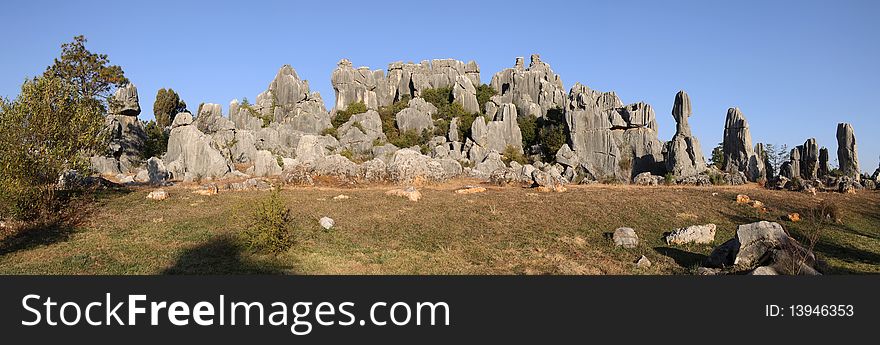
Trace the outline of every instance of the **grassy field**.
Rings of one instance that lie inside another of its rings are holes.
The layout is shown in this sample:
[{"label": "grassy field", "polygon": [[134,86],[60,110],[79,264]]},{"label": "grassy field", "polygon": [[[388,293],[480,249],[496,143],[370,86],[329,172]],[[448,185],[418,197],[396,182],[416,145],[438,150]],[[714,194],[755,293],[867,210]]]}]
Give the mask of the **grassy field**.
[{"label": "grassy field", "polygon": [[[799,240],[815,224],[808,219],[794,224],[781,217],[795,211],[806,217],[824,198],[834,202],[841,209],[842,223],[823,227],[815,252],[828,263],[829,273],[846,274],[880,273],[880,191],[861,191],[856,194],[821,193],[817,195],[765,190],[753,185],[733,187],[645,187],[614,185],[571,186],[566,193],[538,193],[534,190],[515,187],[490,187],[483,193],[462,195],[452,192],[457,188],[477,181],[461,180],[420,188],[423,197],[418,203],[385,194],[386,186],[350,188],[313,187],[284,189],[281,194],[296,219],[295,245],[277,257],[253,253],[241,244],[239,233],[245,229],[256,205],[271,192],[224,192],[211,196],[195,195],[185,186],[167,188],[171,197],[163,202],[144,199],[150,189],[135,189],[125,192],[107,192],[78,225],[26,231],[5,230],[0,237],[0,274],[488,274],[688,274],[706,258],[713,245],[667,246],[662,234],[682,226],[710,223],[719,225],[715,246],[732,237],[737,225],[760,220],[778,221]],[[642,240],[636,249],[617,249],[607,236],[620,226],[633,227]],[[766,204],[770,212],[760,213],[748,206],[735,204],[736,194],[745,194]],[[337,222],[335,227],[326,231],[317,224],[321,216],[329,216]],[[654,263],[647,269],[636,268],[633,263],[642,254]],[[341,193],[351,197],[345,200],[332,199]]]}]

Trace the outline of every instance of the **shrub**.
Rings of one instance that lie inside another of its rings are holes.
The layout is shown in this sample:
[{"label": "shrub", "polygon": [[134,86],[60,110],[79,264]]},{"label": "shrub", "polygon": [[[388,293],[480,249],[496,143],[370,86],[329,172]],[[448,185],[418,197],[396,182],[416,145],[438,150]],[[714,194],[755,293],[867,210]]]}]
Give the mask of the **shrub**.
[{"label": "shrub", "polygon": [[243,234],[243,241],[253,250],[270,253],[276,256],[288,249],[293,242],[291,237],[291,233],[294,229],[293,219],[289,208],[287,208],[280,195],[280,191],[275,190],[264,200],[258,205],[252,216],[252,220],[247,230]]},{"label": "shrub", "polygon": [[349,104],[345,110],[337,110],[336,116],[332,119],[332,125],[337,128],[339,127],[350,119],[352,115],[364,113],[368,110],[366,106],[363,102],[357,102],[355,103]]},{"label": "shrub", "polygon": [[668,186],[669,185],[673,185],[675,182],[675,178],[673,174],[671,173],[666,173],[664,177],[664,184]]},{"label": "shrub", "polygon": [[522,164],[528,164],[527,160],[521,152],[515,147],[511,145],[507,145],[502,155],[502,160],[505,164],[509,164],[512,161]]},{"label": "shrub", "polygon": [[820,204],[816,210],[822,221],[832,222],[837,223],[842,223],[842,216],[841,211],[838,204],[832,200],[824,199]]},{"label": "shrub", "polygon": [[321,133],[321,135],[329,135],[333,137],[338,139],[338,134],[337,129],[333,127],[331,127],[324,129]]},{"label": "shrub", "polygon": [[160,126],[157,122],[151,120],[145,125],[145,130],[147,137],[145,143],[143,154],[143,158],[147,159],[151,157],[159,157],[167,151],[168,136],[165,132],[164,127]]},{"label": "shrub", "polygon": [[711,172],[708,175],[710,182],[714,185],[726,185],[727,183],[724,178],[723,174]]},{"label": "shrub", "polygon": [[84,172],[89,168],[89,157],[99,153],[107,147],[104,128],[103,105],[95,99],[86,98],[72,85],[52,76],[44,76],[25,82],[16,101],[1,100],[0,105],[0,215],[22,220],[33,220],[39,216],[55,213],[61,205],[56,197],[56,182],[62,172],[72,169]]},{"label": "shrub", "polygon": [[388,141],[392,144],[400,148],[407,148],[415,146],[421,146],[426,147],[427,142],[431,139],[431,132],[424,130],[420,133],[415,130],[408,130],[393,136],[388,136]]},{"label": "shrub", "polygon": [[344,157],[351,161],[354,161],[354,156],[353,152],[349,149],[343,149],[339,154]]},{"label": "shrub", "polygon": [[523,141],[524,147],[530,147],[536,144],[537,134],[537,118],[533,116],[528,115],[524,116],[518,116],[517,121],[520,128],[521,133]]},{"label": "shrub", "polygon": [[459,118],[458,127],[459,137],[462,141],[466,138],[469,138],[471,135],[471,128],[473,123],[477,117],[484,117],[480,114],[465,114],[458,117]]},{"label": "shrub", "polygon": [[420,94],[420,97],[426,101],[432,104],[439,109],[443,107],[452,103],[453,98],[452,87],[445,87],[443,88],[436,88],[423,90]]},{"label": "shrub", "polygon": [[386,135],[399,132],[396,126],[396,114],[406,108],[407,108],[411,96],[405,95],[398,101],[388,106],[381,106],[378,111],[382,124],[383,131]]},{"label": "shrub", "polygon": [[476,96],[479,108],[485,114],[485,104],[489,101],[491,97],[497,94],[496,90],[485,84],[480,84],[476,89]]}]

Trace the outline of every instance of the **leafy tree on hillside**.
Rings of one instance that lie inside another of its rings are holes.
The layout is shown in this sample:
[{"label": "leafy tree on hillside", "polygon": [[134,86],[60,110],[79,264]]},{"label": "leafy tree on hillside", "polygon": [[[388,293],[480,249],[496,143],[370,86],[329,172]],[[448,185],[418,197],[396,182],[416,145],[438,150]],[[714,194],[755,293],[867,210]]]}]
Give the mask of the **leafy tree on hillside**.
[{"label": "leafy tree on hillside", "polygon": [[129,82],[120,66],[111,65],[106,54],[93,53],[86,49],[85,45],[87,41],[85,37],[81,35],[74,37],[73,42],[62,44],[62,53],[60,57],[55,59],[53,65],[49,66],[44,73],[44,77],[54,76],[58,78],[63,82],[70,84],[75,92],[83,99],[97,100],[103,106],[115,87],[123,86]]}]

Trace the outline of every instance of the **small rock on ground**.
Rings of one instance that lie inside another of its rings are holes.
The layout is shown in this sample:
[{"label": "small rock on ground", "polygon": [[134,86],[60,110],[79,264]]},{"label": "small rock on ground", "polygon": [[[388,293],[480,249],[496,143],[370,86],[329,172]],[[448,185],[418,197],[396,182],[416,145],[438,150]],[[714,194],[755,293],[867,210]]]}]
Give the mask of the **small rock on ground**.
[{"label": "small rock on ground", "polygon": [[335,222],[332,218],[326,217],[322,217],[319,221],[320,225],[326,230],[330,229],[334,226]]},{"label": "small rock on ground", "polygon": [[651,262],[650,261],[646,256],[642,255],[636,262],[636,267],[641,268],[647,268],[651,266]]},{"label": "small rock on ground", "polygon": [[165,191],[161,189],[157,190],[155,190],[150,192],[146,197],[146,199],[155,200],[166,200],[168,197],[168,193]]},{"label": "small rock on ground", "polygon": [[393,189],[386,192],[386,195],[398,196],[407,198],[411,201],[417,201],[421,199],[421,193],[413,187],[407,187],[402,189]]},{"label": "small rock on ground", "polygon": [[639,239],[633,228],[622,227],[615,230],[612,237],[614,242],[616,246],[627,248],[634,248],[638,245]]},{"label": "small rock on ground", "polygon": [[486,191],[486,188],[477,186],[465,186],[461,188],[456,190],[455,191],[456,194],[468,194],[481,193]]}]

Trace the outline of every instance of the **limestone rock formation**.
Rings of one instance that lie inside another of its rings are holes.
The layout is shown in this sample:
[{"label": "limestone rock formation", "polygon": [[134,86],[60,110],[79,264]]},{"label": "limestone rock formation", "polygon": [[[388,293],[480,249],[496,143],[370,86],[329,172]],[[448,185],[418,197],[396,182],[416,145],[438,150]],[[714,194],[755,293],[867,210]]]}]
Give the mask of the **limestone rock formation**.
[{"label": "limestone rock formation", "polygon": [[817,176],[820,178],[824,178],[828,175],[830,171],[829,162],[829,153],[827,148],[823,147],[819,151],[819,164],[817,170]]},{"label": "limestone rock formation", "polygon": [[388,140],[382,130],[382,123],[379,114],[374,110],[369,110],[365,113],[352,115],[349,120],[338,128],[339,142],[340,147],[349,149],[355,153],[370,153],[373,147],[373,143],[378,140],[383,141]]},{"label": "limestone rock formation", "polygon": [[387,82],[391,96],[391,101],[397,101],[406,96],[414,98],[420,96],[422,91],[432,88],[454,87],[459,76],[463,76],[469,79],[473,86],[480,85],[480,71],[478,65],[473,61],[465,63],[454,59],[436,59],[432,60],[425,60],[418,64],[398,62],[394,62],[388,65]]},{"label": "limestone rock formation", "polygon": [[333,72],[331,76],[331,80],[336,96],[335,109],[340,110],[346,109],[350,104],[362,102],[366,105],[368,109],[377,110],[379,106],[389,105],[391,102],[391,91],[387,84],[385,76],[382,70],[376,70],[372,71],[366,67],[353,68],[350,60],[346,59],[342,59],[337,63],[337,67]]},{"label": "limestone rock formation", "polygon": [[109,137],[109,145],[105,156],[92,157],[92,170],[104,175],[133,172],[141,165],[142,161],[141,155],[147,138],[143,124],[138,118],[140,111],[137,90],[132,83],[118,89],[110,100],[110,112],[105,119],[105,129]]},{"label": "limestone rock formation", "polygon": [[175,118],[169,138],[167,152],[163,158],[164,164],[174,180],[190,180],[202,177],[218,178],[223,176],[231,170],[226,159],[220,151],[213,147],[211,137],[203,133],[193,124],[192,115],[188,113],[179,113]]},{"label": "limestone rock formation", "polygon": [[838,123],[836,136],[838,143],[838,147],[837,152],[839,168],[843,176],[847,176],[852,178],[856,181],[860,181],[860,171],[858,159],[856,141],[852,125],[848,123]]},{"label": "limestone rock formation", "polygon": [[423,99],[421,98],[414,98],[408,102],[408,107],[397,113],[395,119],[397,127],[401,132],[412,131],[419,133],[426,129],[433,131],[434,126],[432,114],[436,113],[437,108]]},{"label": "limestone rock formation", "polygon": [[507,103],[498,106],[497,109],[486,115],[490,120],[488,121],[482,116],[476,118],[472,124],[471,129],[471,138],[473,141],[468,153],[471,160],[478,163],[483,161],[490,152],[503,153],[509,146],[519,153],[523,153],[522,140],[522,134],[517,119],[517,109],[515,105]]},{"label": "limestone rock formation", "polygon": [[197,117],[193,120],[199,130],[206,134],[213,134],[219,131],[234,129],[235,127],[234,123],[223,117],[222,112],[221,104],[205,103],[199,107]]},{"label": "limestone rock formation", "polygon": [[676,95],[672,113],[677,125],[676,133],[666,146],[666,166],[668,171],[679,178],[697,175],[705,171],[707,167],[699,142],[696,137],[692,135],[688,122],[688,117],[692,115],[691,102],[687,93],[683,91],[679,91]]},{"label": "limestone rock formation", "polygon": [[139,98],[137,89],[134,84],[128,84],[117,89],[111,99],[109,108],[111,114],[131,116],[137,116],[142,112],[139,103]]},{"label": "limestone rock formation", "polygon": [[707,262],[708,267],[731,268],[738,271],[747,271],[764,267],[768,267],[781,274],[804,275],[814,275],[819,274],[816,269],[817,261],[814,255],[786,233],[780,224],[772,222],[762,221],[738,226],[735,237],[714,249]]},{"label": "limestone rock formation", "polygon": [[480,107],[477,101],[476,94],[476,87],[468,77],[461,75],[457,76],[452,90],[454,102],[460,103],[464,109],[469,113],[480,113]]},{"label": "limestone rock formation", "polygon": [[331,118],[319,93],[310,91],[308,81],[300,79],[295,70],[289,65],[284,65],[278,72],[266,91],[258,95],[253,108],[257,114],[274,122],[288,125],[289,129],[311,134],[321,133],[325,129],[331,127]]},{"label": "limestone rock formation", "polygon": [[724,159],[724,171],[729,173],[736,172],[743,172],[748,180],[753,182],[765,177],[765,169],[763,159],[754,152],[748,123],[739,108],[729,108],[727,113],[722,146]]},{"label": "limestone rock formation", "polygon": [[802,145],[798,147],[800,154],[800,177],[806,180],[814,180],[818,178],[819,174],[819,149],[815,138],[810,138]]},{"label": "limestone rock formation", "polygon": [[552,108],[564,108],[566,101],[566,94],[560,77],[552,71],[549,65],[541,60],[539,54],[532,54],[528,69],[523,67],[523,57],[517,57],[515,66],[496,73],[491,80],[490,86],[497,91],[500,98],[497,103],[512,103],[524,111],[528,111],[527,115],[542,117]]}]

